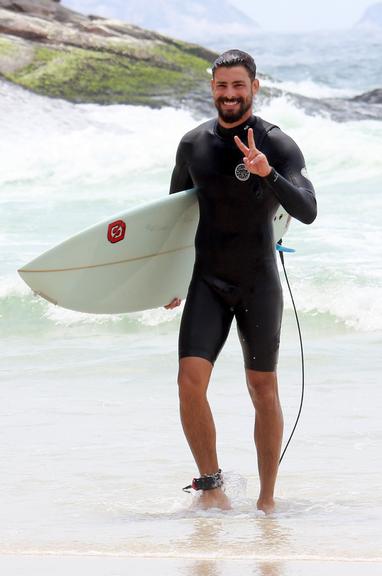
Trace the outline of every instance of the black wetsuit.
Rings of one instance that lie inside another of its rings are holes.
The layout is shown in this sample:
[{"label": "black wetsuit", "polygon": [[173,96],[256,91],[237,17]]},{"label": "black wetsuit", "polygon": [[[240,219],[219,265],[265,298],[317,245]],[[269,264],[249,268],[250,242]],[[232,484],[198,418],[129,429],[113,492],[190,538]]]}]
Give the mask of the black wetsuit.
[{"label": "black wetsuit", "polygon": [[[316,218],[316,202],[313,186],[307,177],[303,155],[295,142],[278,128],[254,115],[243,124],[231,129],[222,128],[216,119],[204,123],[185,135],[180,143],[171,182],[170,194],[196,186],[198,190],[200,218],[195,240],[196,257],[194,270],[182,318],[179,339],[179,357],[196,356],[205,358],[214,363],[228,335],[232,319],[236,318],[246,369],[274,371],[277,363],[283,303],[275,253],[275,242],[273,236],[273,218],[280,203],[291,216],[307,224]],[[257,148],[265,154],[272,169],[270,175],[264,178],[249,174],[243,163],[243,155],[232,138],[236,134],[247,144],[247,129],[253,127]]]}]

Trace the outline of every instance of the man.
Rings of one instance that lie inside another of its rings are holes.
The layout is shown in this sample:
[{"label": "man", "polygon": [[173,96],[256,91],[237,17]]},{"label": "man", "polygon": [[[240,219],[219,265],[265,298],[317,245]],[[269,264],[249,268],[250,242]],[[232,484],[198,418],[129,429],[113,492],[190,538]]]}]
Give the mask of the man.
[{"label": "man", "polygon": [[[283,305],[282,294],[276,260],[273,233],[273,218],[280,203],[291,216],[307,224],[316,218],[316,201],[313,187],[307,176],[304,159],[296,143],[275,126],[252,114],[252,101],[259,88],[255,62],[250,55],[239,50],[231,50],[222,54],[213,64],[211,87],[218,118],[204,123],[185,135],[180,143],[171,182],[170,194],[197,186],[200,218],[195,240],[196,260],[182,318],[179,339],[179,394],[182,425],[201,477],[193,480],[193,487],[202,490],[200,503],[204,507],[230,508],[230,503],[223,490],[223,479],[217,458],[215,426],[206,393],[213,365],[228,335],[232,321],[235,316],[245,363],[247,384],[255,410],[255,444],[257,450],[260,486],[257,508],[269,514],[274,510],[274,491],[282,442],[283,418],[279,400],[276,370]],[[165,308],[173,308],[181,303],[175,298]]]}]

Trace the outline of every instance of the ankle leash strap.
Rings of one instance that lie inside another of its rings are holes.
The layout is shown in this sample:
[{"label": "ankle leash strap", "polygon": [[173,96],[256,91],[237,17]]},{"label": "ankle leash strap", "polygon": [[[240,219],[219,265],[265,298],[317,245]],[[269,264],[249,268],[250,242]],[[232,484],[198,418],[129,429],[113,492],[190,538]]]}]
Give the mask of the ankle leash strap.
[{"label": "ankle leash strap", "polygon": [[205,491],[215,489],[223,486],[223,478],[221,468],[216,473],[209,475],[205,474],[198,478],[193,478],[192,483],[189,485],[183,488],[183,491],[190,493],[192,489],[196,491],[201,490]]}]

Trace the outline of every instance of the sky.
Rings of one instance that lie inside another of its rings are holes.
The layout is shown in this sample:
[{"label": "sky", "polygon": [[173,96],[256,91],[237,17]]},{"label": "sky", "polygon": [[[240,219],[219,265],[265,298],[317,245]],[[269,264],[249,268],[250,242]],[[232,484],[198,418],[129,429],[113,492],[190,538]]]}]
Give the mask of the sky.
[{"label": "sky", "polygon": [[350,28],[359,20],[368,6],[377,3],[377,0],[278,0],[230,0],[230,3],[249,15],[260,24],[264,30],[295,31],[324,30]]},{"label": "sky", "polygon": [[[315,0],[311,1],[307,0],[227,0],[233,5],[249,15],[259,24],[264,31],[273,30],[288,32],[307,32],[313,30],[335,30],[352,28],[359,20],[367,7],[378,2],[378,0]],[[61,0],[63,4],[87,13],[85,0]],[[100,0],[98,4],[107,4],[107,1]],[[154,4],[156,0],[151,0]]]}]

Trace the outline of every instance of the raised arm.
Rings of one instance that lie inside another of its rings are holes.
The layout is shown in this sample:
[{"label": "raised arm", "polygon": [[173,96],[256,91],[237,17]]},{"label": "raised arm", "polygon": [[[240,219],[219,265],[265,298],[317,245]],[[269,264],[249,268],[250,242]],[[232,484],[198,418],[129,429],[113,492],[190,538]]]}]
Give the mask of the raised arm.
[{"label": "raised arm", "polygon": [[235,137],[235,142],[244,155],[244,163],[250,172],[263,178],[269,188],[280,203],[291,216],[306,224],[312,223],[317,216],[317,208],[315,194],[313,186],[307,175],[304,158],[297,144],[288,136],[276,127],[268,133],[266,144],[268,150],[267,155],[257,149],[252,129],[248,129],[248,147],[239,138]]}]

